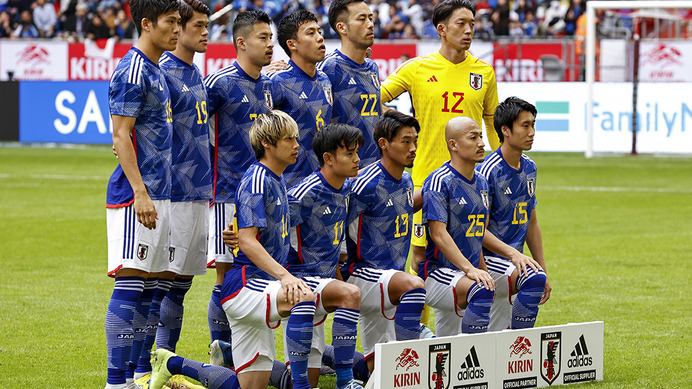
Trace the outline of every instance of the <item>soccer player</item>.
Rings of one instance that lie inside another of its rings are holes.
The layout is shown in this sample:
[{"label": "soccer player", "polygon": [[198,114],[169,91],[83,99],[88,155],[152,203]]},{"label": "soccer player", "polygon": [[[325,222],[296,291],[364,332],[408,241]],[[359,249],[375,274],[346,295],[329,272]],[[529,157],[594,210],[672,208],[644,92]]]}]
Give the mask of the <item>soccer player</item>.
[{"label": "soccer player", "polygon": [[[183,375],[194,379],[200,382],[208,389],[241,389],[238,378],[233,370],[223,367],[206,364],[185,358],[181,357],[170,351],[162,348],[160,348],[151,353],[151,364],[153,368],[148,388],[153,389],[161,389],[171,379],[173,375]],[[173,388],[184,388],[188,386],[174,384]],[[241,388],[245,389],[245,385]]]},{"label": "soccer player", "polygon": [[299,140],[301,149],[296,163],[288,167],[284,174],[288,188],[293,187],[319,167],[318,158],[312,150],[312,140],[315,133],[331,122],[333,99],[331,82],[327,76],[315,66],[325,58],[325,44],[321,29],[314,14],[302,8],[281,19],[277,30],[278,42],[290,58],[287,69],[272,74],[271,78],[275,88],[275,109],[284,111],[297,121],[300,132]]},{"label": "soccer player", "polygon": [[158,63],[163,51],[175,49],[179,33],[179,3],[175,0],[132,0],[131,13],[140,38],[118,64],[111,78],[109,89],[109,104],[113,127],[113,143],[120,162],[109,180],[107,198],[108,275],[115,278],[114,290],[107,309],[105,322],[107,345],[107,388],[135,387],[132,375],[140,355],[149,307],[155,285],[149,285],[148,293],[143,293],[148,274],[166,271],[169,257],[169,218],[171,191],[171,179],[172,115],[169,89]]},{"label": "soccer player", "polygon": [[[537,199],[535,194],[536,188],[537,167],[534,161],[522,152],[532,148],[535,131],[535,119],[537,112],[535,106],[517,97],[510,97],[497,106],[494,117],[495,129],[502,145],[487,157],[484,162],[476,167],[477,171],[488,179],[490,210],[487,230],[483,242],[485,259],[489,273],[493,276],[497,289],[490,315],[490,331],[496,331],[506,329],[533,328],[538,312],[539,306],[549,299],[552,290],[545,271],[546,265],[543,250],[542,237],[536,214]],[[526,242],[533,258],[522,253]],[[510,299],[516,294],[513,305]]]},{"label": "soccer player", "polygon": [[317,68],[328,76],[332,84],[334,103],[332,114],[332,122],[349,124],[360,129],[366,141],[359,151],[361,166],[367,166],[379,160],[378,148],[373,138],[373,129],[381,115],[379,70],[377,64],[366,56],[366,51],[374,44],[374,28],[372,11],[363,0],[333,0],[330,5],[328,14],[330,26],[338,33],[342,47],[327,55]]},{"label": "soccer player", "polygon": [[208,253],[208,267],[216,267],[217,277],[208,308],[208,319],[211,341],[219,340],[230,342],[231,333],[226,316],[221,306],[221,287],[226,273],[232,266],[234,258],[233,252],[223,243],[223,230],[230,225],[234,225],[235,205],[235,194],[240,180],[244,173],[255,160],[249,136],[249,129],[256,118],[274,108],[271,81],[261,73],[262,68],[270,63],[273,53],[272,33],[270,26],[271,21],[267,14],[258,10],[239,13],[233,25],[234,46],[237,52],[237,60],[232,64],[208,76],[205,81],[209,97],[208,113],[213,116],[212,124],[215,128],[214,145],[212,157],[214,196],[210,210]]},{"label": "soccer player", "polygon": [[312,339],[312,331],[315,308],[314,295],[306,283],[292,275],[280,264],[288,254],[290,245],[289,226],[290,220],[289,205],[282,173],[288,166],[296,161],[299,149],[297,123],[282,111],[271,111],[257,117],[250,130],[250,140],[258,162],[253,163],[240,181],[236,195],[239,249],[233,268],[227,272],[222,287],[222,305],[232,327],[232,353],[239,382],[243,389],[267,388],[275,355],[274,329],[279,325],[281,318],[290,316],[286,324],[288,353],[294,389],[310,388],[307,375],[308,360]]},{"label": "soccer player", "polygon": [[396,340],[418,339],[421,313],[425,302],[424,281],[417,276],[404,272],[410,246],[410,235],[414,205],[413,184],[410,176],[404,169],[412,166],[416,156],[417,140],[420,127],[416,118],[394,111],[386,112],[374,128],[374,136],[380,151],[382,160],[362,170],[352,183],[352,191],[349,203],[347,239],[348,261],[341,271],[345,279],[362,290],[360,323],[362,347],[369,367],[372,371],[375,344]]},{"label": "soccer player", "polygon": [[358,175],[359,163],[358,149],[363,143],[363,136],[359,129],[345,124],[329,124],[313,137],[312,147],[322,167],[315,171],[288,192],[291,215],[291,248],[284,265],[294,276],[304,279],[317,297],[312,347],[309,368],[309,376],[312,387],[317,387],[325,341],[323,323],[328,313],[335,312],[332,330],[337,388],[357,389],[362,387],[354,382],[352,369],[356,343],[361,294],[359,288],[343,281],[338,268],[341,247],[347,215],[350,183],[347,179]]},{"label": "soccer player", "polygon": [[200,72],[193,63],[194,53],[207,51],[207,32],[209,8],[199,0],[180,1],[181,30],[176,49],[171,52],[164,52],[159,62],[171,94],[171,109],[173,118],[171,184],[170,235],[169,263],[167,272],[152,275],[147,281],[159,279],[148,312],[147,331],[138,365],[133,378],[138,379],[151,372],[150,353],[155,339],[157,347],[174,351],[181,332],[184,307],[183,303],[185,295],[191,286],[194,275],[206,274],[206,251],[208,228],[208,205],[212,194],[209,143],[209,132],[207,122],[207,95]]},{"label": "soccer player", "polygon": [[[410,94],[415,115],[421,124],[420,147],[418,161],[411,173],[416,189],[420,188],[426,178],[446,161],[447,151],[443,133],[446,124],[451,118],[464,115],[472,118],[481,126],[485,122],[489,143],[493,150],[499,146],[496,135],[493,131],[493,114],[498,102],[496,81],[493,68],[488,64],[474,57],[468,51],[474,34],[475,10],[474,2],[469,0],[444,0],[433,8],[432,22],[441,38],[441,49],[435,53],[414,58],[404,63],[382,83],[382,100],[385,104],[407,90]],[[414,216],[413,253],[412,266],[415,271],[418,262],[424,260],[425,230],[421,223],[421,214],[417,212]]]},{"label": "soccer player", "polygon": [[423,187],[423,220],[430,236],[426,250],[427,260],[421,264],[419,272],[425,280],[427,294],[426,303],[435,309],[436,336],[452,336],[461,333],[478,333],[487,332],[494,285],[492,277],[487,272],[482,253],[482,243],[488,215],[488,184],[484,177],[475,173],[474,166],[484,158],[484,143],[482,139],[482,130],[474,120],[466,117],[456,117],[447,122],[445,133],[450,160],[431,174],[425,181]]}]

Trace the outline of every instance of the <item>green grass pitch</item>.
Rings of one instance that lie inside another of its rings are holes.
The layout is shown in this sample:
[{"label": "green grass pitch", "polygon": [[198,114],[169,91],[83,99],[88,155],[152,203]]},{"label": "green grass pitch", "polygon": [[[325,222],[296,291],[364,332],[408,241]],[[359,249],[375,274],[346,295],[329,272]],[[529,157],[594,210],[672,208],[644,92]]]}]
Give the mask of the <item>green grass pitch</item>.
[{"label": "green grass pitch", "polygon": [[[690,285],[692,232],[692,160],[683,158],[621,157],[585,159],[579,154],[530,153],[539,166],[537,189],[539,200],[538,216],[543,234],[549,277],[554,288],[551,300],[540,310],[537,326],[597,320],[605,321],[605,381],[581,387],[614,388],[687,388],[692,386],[692,289]],[[113,281],[106,276],[105,192],[107,180],[117,162],[108,147],[40,149],[0,147],[0,388],[102,388],[105,384],[105,347],[104,316]],[[178,352],[184,356],[206,362],[208,339],[206,312],[214,275],[197,277],[185,303],[186,317]],[[321,381],[322,387],[333,387],[333,377]]]}]

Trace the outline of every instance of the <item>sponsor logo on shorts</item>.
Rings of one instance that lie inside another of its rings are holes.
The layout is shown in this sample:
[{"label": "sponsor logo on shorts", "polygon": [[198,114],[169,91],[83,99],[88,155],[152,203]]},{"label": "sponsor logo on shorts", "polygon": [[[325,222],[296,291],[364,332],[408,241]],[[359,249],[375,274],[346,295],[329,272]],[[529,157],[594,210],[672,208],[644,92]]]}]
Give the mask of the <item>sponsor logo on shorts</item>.
[{"label": "sponsor logo on shorts", "polygon": [[556,380],[560,373],[561,363],[561,332],[541,333],[541,347],[540,360],[541,376],[550,386]]},{"label": "sponsor logo on shorts", "polygon": [[450,363],[451,343],[445,343],[443,344],[436,344],[428,346],[430,354],[429,358],[428,381],[428,389],[447,389],[450,384]]},{"label": "sponsor logo on shorts", "polygon": [[141,244],[138,245],[137,256],[140,260],[144,260],[147,258],[149,247],[150,246],[139,243]]}]

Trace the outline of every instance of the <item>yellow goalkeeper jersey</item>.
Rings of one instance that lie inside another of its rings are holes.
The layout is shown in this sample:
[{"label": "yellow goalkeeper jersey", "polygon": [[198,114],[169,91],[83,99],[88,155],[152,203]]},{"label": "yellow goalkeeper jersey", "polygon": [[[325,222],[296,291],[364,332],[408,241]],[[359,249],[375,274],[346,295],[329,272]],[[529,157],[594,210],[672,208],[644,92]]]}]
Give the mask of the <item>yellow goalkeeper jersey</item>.
[{"label": "yellow goalkeeper jersey", "polygon": [[452,117],[466,116],[475,120],[482,129],[482,120],[486,125],[488,142],[493,150],[499,148],[499,139],[493,127],[493,115],[498,103],[497,88],[494,70],[490,65],[468,54],[465,60],[458,64],[453,64],[442,56],[439,51],[432,54],[416,57],[405,62],[381,84],[381,97],[383,102],[391,101],[405,91],[410,93],[415,116],[420,122],[421,130],[419,135],[417,155],[412,172],[414,185],[421,186],[427,176],[449,159],[444,133],[445,126]]}]

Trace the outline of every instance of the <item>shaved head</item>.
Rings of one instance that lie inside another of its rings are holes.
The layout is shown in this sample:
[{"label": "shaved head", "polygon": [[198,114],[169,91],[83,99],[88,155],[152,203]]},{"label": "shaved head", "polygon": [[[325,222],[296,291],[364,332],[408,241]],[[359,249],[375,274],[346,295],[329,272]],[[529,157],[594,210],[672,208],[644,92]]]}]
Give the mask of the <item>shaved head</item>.
[{"label": "shaved head", "polygon": [[455,117],[449,120],[445,127],[445,137],[448,144],[450,139],[458,139],[467,132],[475,129],[480,131],[480,128],[476,121],[468,117],[461,116]]}]

